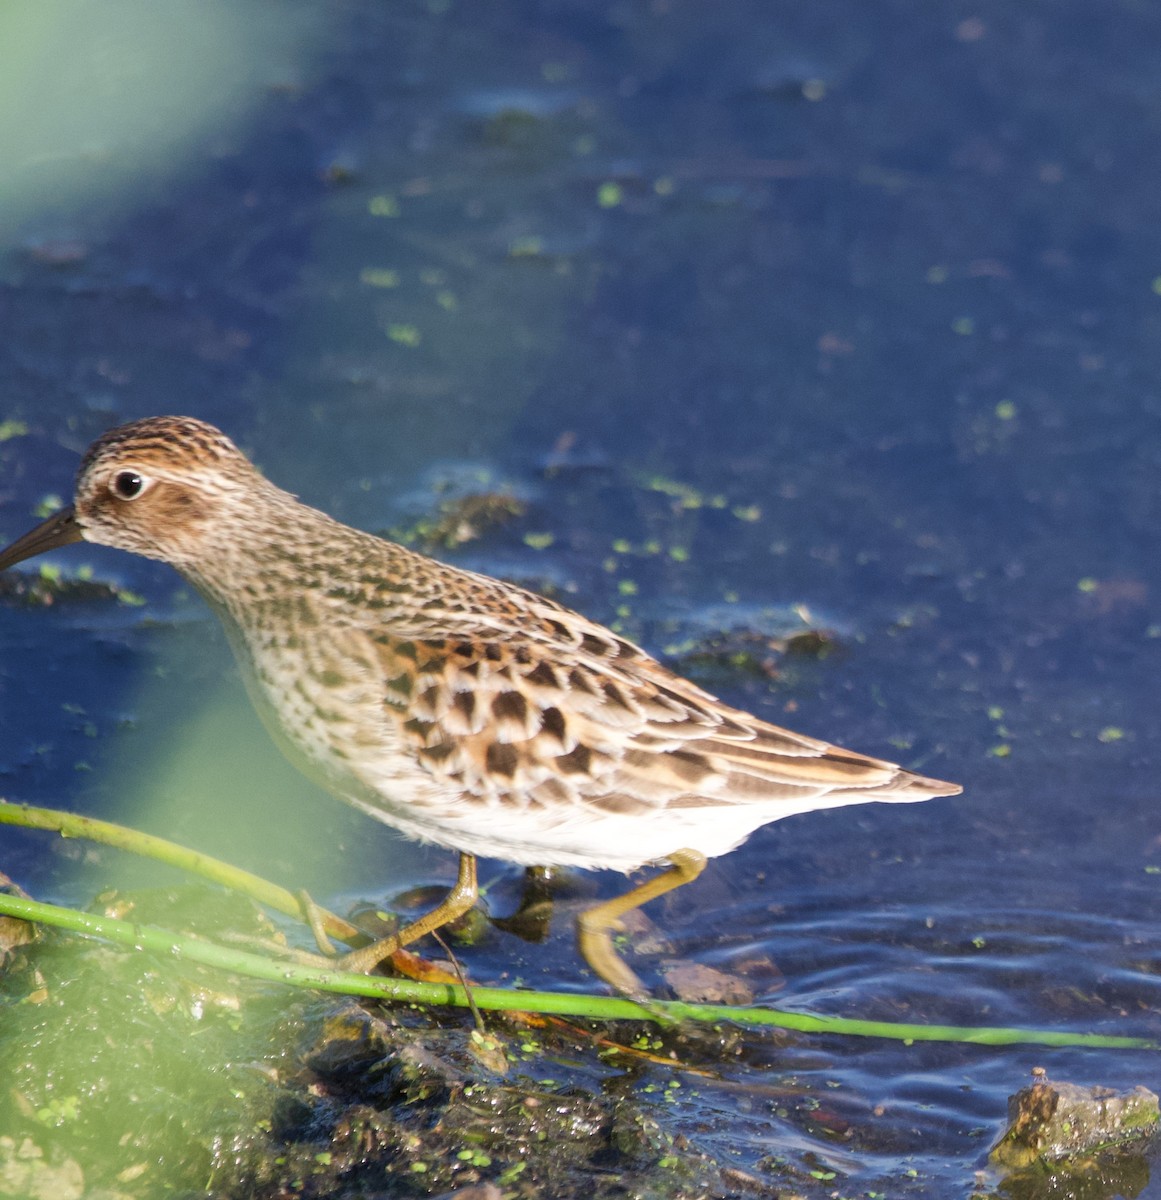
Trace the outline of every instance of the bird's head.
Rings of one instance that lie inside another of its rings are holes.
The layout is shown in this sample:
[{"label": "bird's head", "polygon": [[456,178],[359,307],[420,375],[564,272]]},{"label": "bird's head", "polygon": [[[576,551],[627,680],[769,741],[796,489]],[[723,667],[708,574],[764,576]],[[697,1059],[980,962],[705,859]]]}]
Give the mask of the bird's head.
[{"label": "bird's head", "polygon": [[82,540],[130,551],[180,567],[195,565],[213,553],[214,532],[228,512],[242,508],[244,497],[252,498],[266,483],[254,467],[223,433],[206,423],[189,417],[155,417],[129,423],[104,433],[86,452],[77,476],[74,504],[52,516],[0,553],[0,570],[49,550]]}]

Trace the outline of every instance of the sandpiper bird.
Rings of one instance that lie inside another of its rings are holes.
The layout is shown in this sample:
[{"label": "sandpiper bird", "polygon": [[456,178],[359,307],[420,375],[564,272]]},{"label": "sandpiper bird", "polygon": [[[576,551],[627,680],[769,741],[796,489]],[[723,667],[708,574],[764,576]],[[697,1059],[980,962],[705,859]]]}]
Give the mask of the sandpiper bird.
[{"label": "sandpiper bird", "polygon": [[334,795],[410,836],[460,852],[459,880],[442,903],[395,935],[340,959],[348,969],[369,970],[388,954],[464,913],[476,899],[475,855],[491,856],[518,864],[632,870],[650,863],[669,867],[622,896],[587,909],[578,919],[579,947],[596,974],[624,993],[642,995],[642,983],[613,950],[612,935],[626,912],[697,877],[709,857],[726,854],[762,825],[793,814],[868,801],[907,802],[957,794],[962,788],[777,727],[719,701],[598,623],[517,586],[447,565],[335,521],[267,481],[219,429],[190,417],[158,417],[131,422],[105,434],[84,454],[73,503],[0,552],[0,571],[41,552],[85,539],[170,563],[200,592],[223,622],[256,708],[290,761]]}]

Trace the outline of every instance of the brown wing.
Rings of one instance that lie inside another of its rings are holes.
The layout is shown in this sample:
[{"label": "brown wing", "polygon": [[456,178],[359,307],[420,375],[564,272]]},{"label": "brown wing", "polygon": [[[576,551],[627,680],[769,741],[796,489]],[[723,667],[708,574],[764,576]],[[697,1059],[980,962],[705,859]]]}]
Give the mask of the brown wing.
[{"label": "brown wing", "polygon": [[910,774],[896,766],[773,726],[726,705],[668,670],[635,646],[585,618],[533,595],[500,585],[504,604],[519,603],[518,621],[508,611],[493,614],[478,596],[469,612],[433,614],[434,627],[463,629],[463,638],[404,638],[388,633],[375,639],[386,682],[386,704],[424,768],[469,794],[507,805],[558,805],[565,801],[628,814],[658,808],[784,802],[788,812],[811,806],[810,799],[838,793],[865,799],[904,799],[957,793],[959,787]]}]

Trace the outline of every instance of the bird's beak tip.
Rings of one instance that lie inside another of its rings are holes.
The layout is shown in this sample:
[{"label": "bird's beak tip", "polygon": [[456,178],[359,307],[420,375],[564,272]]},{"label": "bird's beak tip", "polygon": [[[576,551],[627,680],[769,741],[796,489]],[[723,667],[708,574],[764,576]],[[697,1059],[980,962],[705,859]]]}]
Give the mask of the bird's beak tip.
[{"label": "bird's beak tip", "polygon": [[0,572],[20,562],[51,550],[83,540],[83,533],[77,521],[73,507],[69,506],[51,516],[0,552]]}]

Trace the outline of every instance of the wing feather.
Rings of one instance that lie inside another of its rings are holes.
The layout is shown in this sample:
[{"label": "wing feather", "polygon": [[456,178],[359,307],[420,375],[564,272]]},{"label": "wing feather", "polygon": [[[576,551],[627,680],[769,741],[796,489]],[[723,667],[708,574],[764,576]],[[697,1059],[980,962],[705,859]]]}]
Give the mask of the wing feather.
[{"label": "wing feather", "polygon": [[852,752],[772,725],[726,705],[688,681],[674,675],[645,652],[582,617],[536,597],[532,619],[498,637],[477,621],[454,642],[380,637],[376,643],[386,678],[412,672],[412,703],[400,725],[426,769],[472,795],[509,807],[551,801],[620,812],[704,806],[760,804],[799,812],[815,798],[834,803],[955,793],[956,787],[916,776],[886,761]]}]

